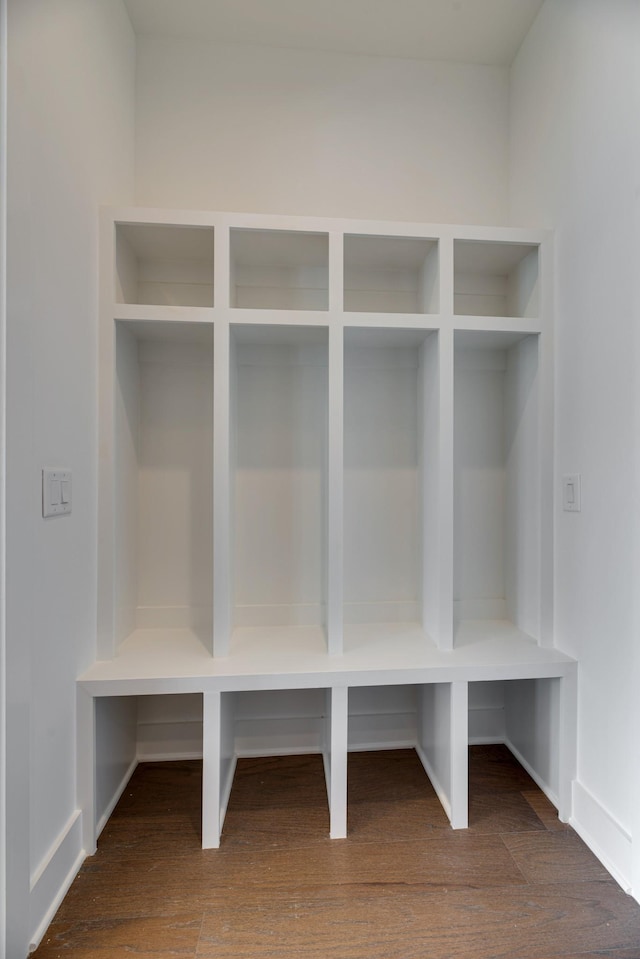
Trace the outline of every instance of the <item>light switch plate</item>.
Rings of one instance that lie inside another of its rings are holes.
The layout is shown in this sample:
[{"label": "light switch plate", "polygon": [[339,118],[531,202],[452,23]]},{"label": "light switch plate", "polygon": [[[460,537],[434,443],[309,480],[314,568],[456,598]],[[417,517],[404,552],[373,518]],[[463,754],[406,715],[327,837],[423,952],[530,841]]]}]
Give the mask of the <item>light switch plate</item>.
[{"label": "light switch plate", "polygon": [[577,512],[581,511],[581,474],[565,474],[562,478],[562,507],[564,511],[572,511]]},{"label": "light switch plate", "polygon": [[42,471],[42,517],[71,513],[72,475],[70,470],[45,468]]}]

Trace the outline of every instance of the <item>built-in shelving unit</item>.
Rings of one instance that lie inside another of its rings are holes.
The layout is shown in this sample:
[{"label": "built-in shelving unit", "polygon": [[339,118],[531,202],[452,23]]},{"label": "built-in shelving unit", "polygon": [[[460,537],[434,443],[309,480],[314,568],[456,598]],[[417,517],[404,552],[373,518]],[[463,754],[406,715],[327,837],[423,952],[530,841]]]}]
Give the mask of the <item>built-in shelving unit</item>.
[{"label": "built-in shelving unit", "polygon": [[[323,753],[333,837],[346,833],[346,756],[356,726],[389,712],[390,696],[410,704],[415,748],[455,828],[467,825],[468,685],[492,682],[553,684],[544,753],[553,769],[547,790],[566,819],[575,752],[575,663],[554,647],[552,624],[553,536],[551,237],[542,231],[133,209],[104,211],[102,221],[98,661],[79,679],[80,720],[91,728],[95,697],[196,693],[204,699],[203,845],[218,845],[247,697],[266,704],[307,691],[314,708],[314,748]],[[509,695],[504,724],[506,738],[535,775],[536,746],[528,756],[526,740],[539,735]],[[288,749],[292,741],[290,724],[274,750]],[[274,706],[272,730],[284,729]]]}]

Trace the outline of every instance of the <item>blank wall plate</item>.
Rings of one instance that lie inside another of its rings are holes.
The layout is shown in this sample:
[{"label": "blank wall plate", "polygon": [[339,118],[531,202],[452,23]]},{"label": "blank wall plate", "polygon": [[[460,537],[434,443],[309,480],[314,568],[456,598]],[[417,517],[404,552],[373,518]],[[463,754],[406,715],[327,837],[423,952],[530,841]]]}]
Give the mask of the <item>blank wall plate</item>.
[{"label": "blank wall plate", "polygon": [[562,478],[562,507],[564,511],[581,511],[581,478],[580,474],[565,474]]},{"label": "blank wall plate", "polygon": [[42,472],[42,516],[46,517],[70,513],[72,502],[72,473],[68,470],[45,468]]}]

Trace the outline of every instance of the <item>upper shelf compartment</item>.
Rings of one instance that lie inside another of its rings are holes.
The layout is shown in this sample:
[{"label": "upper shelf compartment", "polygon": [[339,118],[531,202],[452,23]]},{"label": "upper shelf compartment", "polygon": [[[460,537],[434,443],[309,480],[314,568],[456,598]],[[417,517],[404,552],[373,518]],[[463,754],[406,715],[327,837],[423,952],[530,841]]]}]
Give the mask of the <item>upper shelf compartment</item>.
[{"label": "upper shelf compartment", "polygon": [[214,291],[214,228],[154,224],[117,223],[116,228],[116,299],[118,303],[191,307],[213,307]]},{"label": "upper shelf compartment", "polygon": [[417,313],[437,313],[439,308],[438,256],[438,245],[436,240],[421,237],[379,236],[348,234],[344,238],[344,310],[350,312]]},{"label": "upper shelf compartment", "polygon": [[328,288],[328,268],[329,250],[328,233],[232,228],[230,237],[231,255],[231,277],[230,302],[232,307],[254,309],[297,310],[327,310],[329,297]]},{"label": "upper shelf compartment", "polygon": [[534,244],[494,241],[454,240],[454,314],[459,315],[534,318],[539,316],[539,282],[538,245]]}]

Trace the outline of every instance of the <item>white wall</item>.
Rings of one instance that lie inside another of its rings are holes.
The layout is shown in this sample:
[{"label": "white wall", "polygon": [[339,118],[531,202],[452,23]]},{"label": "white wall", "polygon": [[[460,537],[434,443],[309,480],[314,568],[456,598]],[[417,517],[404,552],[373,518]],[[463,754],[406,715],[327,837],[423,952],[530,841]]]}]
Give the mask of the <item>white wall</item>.
[{"label": "white wall", "polygon": [[[6,604],[5,546],[6,488],[6,390],[3,384],[0,389],[0,930],[6,929],[6,906],[7,861],[5,837],[6,833],[6,703],[7,695],[5,614]],[[6,229],[7,193],[6,170],[7,136],[7,7],[6,0],[0,0],[0,384],[6,383]],[[4,935],[0,935],[0,959],[5,959]]]},{"label": "white wall", "polygon": [[[7,672],[10,677],[7,708],[8,757],[7,762],[8,955],[20,959],[53,904],[51,900],[81,854],[75,790],[75,678],[95,655],[97,442],[96,413],[97,205],[130,201],[133,191],[134,37],[120,0],[10,0],[8,28],[8,182],[8,260],[7,493],[11,506],[7,526]],[[43,466],[63,466],[73,470],[73,508],[71,516],[43,520],[41,513],[40,471]]]},{"label": "white wall", "polygon": [[503,68],[346,55],[141,37],[138,48],[136,143],[136,201],[141,204],[240,211],[499,224],[505,222],[507,195],[507,71]]},{"label": "white wall", "polygon": [[[578,775],[574,790],[574,818],[578,828],[626,886],[631,885],[631,834],[640,846],[638,777],[639,681],[637,650],[640,619],[637,605],[640,531],[635,495],[638,488],[638,283],[640,168],[638,117],[640,113],[640,6],[632,0],[547,0],[513,64],[511,90],[511,220],[556,228],[557,288],[556,383],[556,490],[563,472],[582,474],[582,513],[567,513],[556,507],[556,634],[561,648],[580,659]],[[634,894],[640,896],[637,873]]]}]

